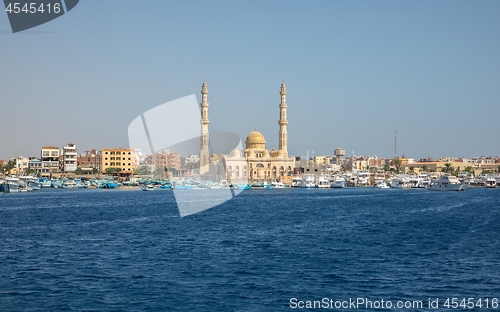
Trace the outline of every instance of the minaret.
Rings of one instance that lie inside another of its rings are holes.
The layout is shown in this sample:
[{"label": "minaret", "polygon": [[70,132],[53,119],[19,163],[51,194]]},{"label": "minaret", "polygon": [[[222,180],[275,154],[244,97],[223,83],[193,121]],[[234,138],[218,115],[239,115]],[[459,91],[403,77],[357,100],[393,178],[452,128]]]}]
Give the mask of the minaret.
[{"label": "minaret", "polygon": [[281,101],[280,106],[279,104],[280,110],[280,119],[277,121],[280,127],[279,134],[279,149],[285,157],[288,157],[287,144],[287,125],[288,123],[286,113],[287,109],[286,98],[287,93],[286,88],[284,81],[283,81],[280,89]]},{"label": "minaret", "polygon": [[202,102],[200,103],[201,111],[201,117],[200,122],[201,126],[200,139],[200,174],[203,174],[209,171],[209,132],[208,127],[209,123],[208,114],[208,108],[209,104],[207,100],[208,90],[207,84],[205,80],[202,85],[201,93],[202,95]]}]

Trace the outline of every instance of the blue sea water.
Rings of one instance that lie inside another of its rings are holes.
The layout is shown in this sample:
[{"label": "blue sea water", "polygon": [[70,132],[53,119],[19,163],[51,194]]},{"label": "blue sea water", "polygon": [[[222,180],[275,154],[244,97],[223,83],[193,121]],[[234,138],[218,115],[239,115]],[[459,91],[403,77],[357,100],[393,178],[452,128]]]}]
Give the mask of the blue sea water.
[{"label": "blue sea water", "polygon": [[[291,298],[305,303],[326,298],[341,302],[361,298],[377,301],[423,301],[423,308],[411,308],[404,311],[428,310],[428,298],[439,299],[439,310],[450,310],[443,306],[446,298],[489,298],[500,298],[500,189],[469,189],[465,192],[434,192],[418,189],[405,190],[357,188],[339,189],[298,189],[250,190],[221,205],[194,215],[180,218],[172,191],[143,192],[138,190],[41,190],[37,192],[0,195],[0,311],[292,311]],[[376,310],[361,306],[365,310]]]}]

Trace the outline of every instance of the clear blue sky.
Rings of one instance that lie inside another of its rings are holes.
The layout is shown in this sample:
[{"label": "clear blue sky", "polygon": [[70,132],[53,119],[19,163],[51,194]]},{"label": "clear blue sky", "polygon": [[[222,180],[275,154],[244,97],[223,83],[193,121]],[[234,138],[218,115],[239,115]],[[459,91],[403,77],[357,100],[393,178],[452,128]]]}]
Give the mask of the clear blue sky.
[{"label": "clear blue sky", "polygon": [[194,93],[200,102],[200,88],[205,77],[209,86],[210,130],[235,132],[243,139],[255,127],[265,135],[268,148],[278,147],[279,87],[283,78],[288,88],[289,153],[293,155],[332,154],[336,147],[345,147],[347,154],[393,156],[394,128],[398,128],[398,154],[416,158],[424,157],[500,155],[498,136],[500,132],[500,1],[152,1],[82,0],[72,11],[57,19],[28,31],[12,34],[5,11],[0,13],[0,160],[18,156],[39,156],[41,147],[47,145],[64,146],[68,140],[77,144],[79,152],[93,148],[128,146],[127,127],[136,116],[158,105]]}]

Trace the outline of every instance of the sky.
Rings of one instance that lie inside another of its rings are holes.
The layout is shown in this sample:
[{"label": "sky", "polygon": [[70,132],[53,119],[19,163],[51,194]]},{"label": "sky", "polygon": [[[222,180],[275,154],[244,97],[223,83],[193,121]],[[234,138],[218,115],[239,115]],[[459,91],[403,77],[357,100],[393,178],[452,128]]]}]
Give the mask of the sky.
[{"label": "sky", "polygon": [[255,128],[264,134],[269,149],[278,147],[280,84],[284,79],[288,93],[288,154],[301,156],[332,155],[336,148],[345,148],[346,156],[363,155],[394,156],[394,129],[397,128],[397,155],[416,158],[464,157],[500,155],[498,140],[500,108],[500,1],[242,1],[82,0],[75,8],[60,18],[23,32],[12,33],[6,13],[0,11],[0,159],[22,156],[40,156],[41,146],[54,145],[61,148],[68,142],[76,143],[79,152],[107,147],[128,147],[128,125],[140,114],[161,104],[192,94],[201,102],[201,86],[205,78],[209,86],[209,130],[235,132],[243,140]]}]

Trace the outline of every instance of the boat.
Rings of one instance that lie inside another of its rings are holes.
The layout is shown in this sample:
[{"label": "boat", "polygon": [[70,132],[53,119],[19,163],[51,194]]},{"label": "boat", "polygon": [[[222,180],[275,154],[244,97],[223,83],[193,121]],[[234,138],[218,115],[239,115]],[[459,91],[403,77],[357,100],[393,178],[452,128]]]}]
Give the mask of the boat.
[{"label": "boat", "polygon": [[151,184],[146,184],[148,185],[144,185],[142,188],[143,191],[155,191],[156,189],[155,185]]},{"label": "boat", "polygon": [[316,188],[330,188],[330,182],[326,175],[319,175],[317,181],[315,185]]},{"label": "boat", "polygon": [[19,178],[15,177],[7,177],[5,178],[4,187],[4,192],[7,193],[15,193],[19,192],[19,186],[20,182]]},{"label": "boat", "polygon": [[40,181],[40,184],[41,188],[50,188],[52,184],[52,183],[50,179],[42,178],[44,179]]},{"label": "boat", "polygon": [[271,186],[274,188],[285,188],[285,186],[282,182],[278,181],[275,181],[271,183]]},{"label": "boat", "polygon": [[429,190],[442,191],[465,191],[466,187],[466,184],[461,183],[458,179],[458,178],[452,175],[443,175],[437,180],[431,180],[431,181],[430,185],[426,188]]},{"label": "boat", "polygon": [[373,186],[375,188],[388,189],[391,187],[384,181],[380,181],[376,182]]},{"label": "boat", "polygon": [[484,184],[485,188],[496,188],[497,186],[497,182],[495,178],[490,176],[486,178]]},{"label": "boat", "polygon": [[247,190],[251,189],[251,186],[247,184],[241,183],[240,184],[234,185],[233,186],[234,189],[241,190]]},{"label": "boat", "polygon": [[416,188],[427,188],[429,185],[431,181],[430,175],[425,173],[421,173],[417,175],[418,181]]},{"label": "boat", "polygon": [[314,175],[310,174],[304,174],[302,178],[300,183],[300,187],[303,188],[314,188],[315,186],[315,179]]},{"label": "boat", "polygon": [[344,188],[346,185],[346,180],[344,176],[339,175],[335,177],[335,178],[331,183],[330,187],[333,188]]},{"label": "boat", "polygon": [[194,188],[194,185],[176,185],[172,187],[174,188],[172,189],[177,190],[190,190]]},{"label": "boat", "polygon": [[62,188],[65,189],[72,189],[76,188],[76,184],[75,182],[71,180],[67,180],[62,183]]},{"label": "boat", "polygon": [[398,175],[394,177],[391,182],[390,185],[391,188],[410,188],[409,178],[406,176],[402,175]]},{"label": "boat", "polygon": [[299,177],[293,177],[292,180],[291,187],[300,187],[301,178]]},{"label": "boat", "polygon": [[368,171],[364,170],[360,170],[356,172],[357,177],[357,181],[356,185],[359,186],[365,186],[369,184],[369,180],[370,174]]}]

